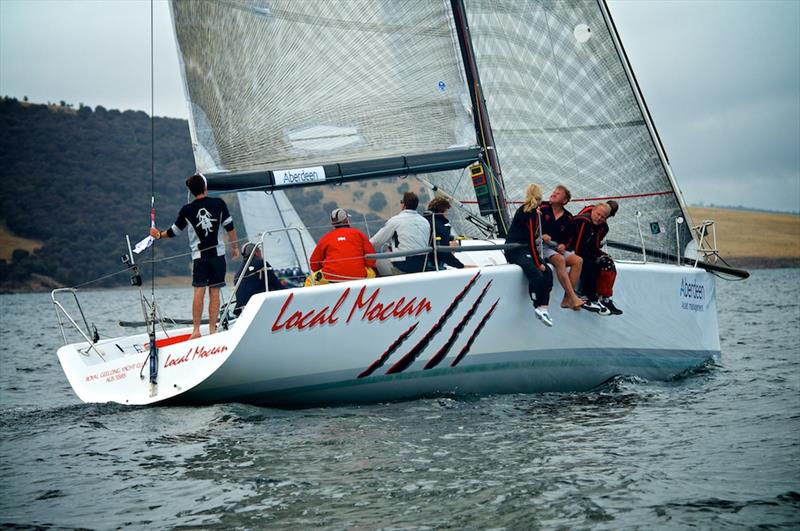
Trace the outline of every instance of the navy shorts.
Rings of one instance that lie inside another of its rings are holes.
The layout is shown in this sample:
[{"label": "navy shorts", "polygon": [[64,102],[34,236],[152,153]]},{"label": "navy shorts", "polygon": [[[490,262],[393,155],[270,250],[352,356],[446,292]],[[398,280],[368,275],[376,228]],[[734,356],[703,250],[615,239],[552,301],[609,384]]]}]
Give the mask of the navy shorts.
[{"label": "navy shorts", "polygon": [[225,285],[226,264],[224,255],[215,257],[203,257],[193,260],[193,271],[192,286],[197,287],[221,287]]}]

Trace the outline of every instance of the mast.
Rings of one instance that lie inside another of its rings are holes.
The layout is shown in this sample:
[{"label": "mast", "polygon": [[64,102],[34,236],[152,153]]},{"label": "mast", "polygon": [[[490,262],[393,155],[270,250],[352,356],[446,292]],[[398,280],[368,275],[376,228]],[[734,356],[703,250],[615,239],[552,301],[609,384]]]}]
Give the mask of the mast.
[{"label": "mast", "polygon": [[453,13],[471,98],[475,111],[474,118],[476,130],[480,136],[480,142],[483,159],[488,162],[491,172],[487,179],[490,186],[490,192],[494,205],[493,215],[500,236],[505,237],[510,224],[502,177],[502,173],[497,155],[491,126],[481,85],[470,34],[463,0],[451,0],[452,9]]}]

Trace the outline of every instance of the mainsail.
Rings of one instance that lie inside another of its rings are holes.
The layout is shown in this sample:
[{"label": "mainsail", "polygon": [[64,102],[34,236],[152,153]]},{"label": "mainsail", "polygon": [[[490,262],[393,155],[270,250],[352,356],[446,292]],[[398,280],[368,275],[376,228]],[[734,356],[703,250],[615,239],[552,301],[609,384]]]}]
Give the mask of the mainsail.
[{"label": "mainsail", "polygon": [[393,2],[366,0],[228,0],[173,0],[171,5],[193,123],[196,164],[205,173],[283,170],[438,152],[476,146],[470,100],[448,0]]},{"label": "mainsail", "polygon": [[594,201],[615,198],[620,202],[620,212],[610,221],[611,239],[640,246],[636,212],[638,212],[647,248],[675,254],[677,218],[681,216],[687,221],[680,227],[680,238],[684,245],[692,240],[680,193],[671,177],[665,157],[624,56],[603,0],[540,0],[536,1],[464,0],[473,44],[509,201],[521,200],[526,186],[532,182],[540,183],[547,194],[558,182],[568,185],[574,198],[584,199],[570,207],[574,211]]}]

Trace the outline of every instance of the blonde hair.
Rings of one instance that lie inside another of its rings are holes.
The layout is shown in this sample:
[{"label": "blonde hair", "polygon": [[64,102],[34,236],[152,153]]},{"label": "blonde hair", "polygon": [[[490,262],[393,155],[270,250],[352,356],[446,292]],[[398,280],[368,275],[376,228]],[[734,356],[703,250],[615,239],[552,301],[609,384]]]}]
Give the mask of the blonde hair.
[{"label": "blonde hair", "polygon": [[525,200],[523,204],[523,211],[527,213],[532,211],[538,207],[542,199],[542,191],[540,187],[536,184],[530,184],[526,189],[525,196]]}]

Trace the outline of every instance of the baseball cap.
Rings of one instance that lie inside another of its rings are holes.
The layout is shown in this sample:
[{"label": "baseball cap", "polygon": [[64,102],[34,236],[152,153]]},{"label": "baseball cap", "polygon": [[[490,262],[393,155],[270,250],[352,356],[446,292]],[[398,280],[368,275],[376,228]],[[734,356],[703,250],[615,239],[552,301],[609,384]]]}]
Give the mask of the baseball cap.
[{"label": "baseball cap", "polygon": [[243,246],[242,250],[242,254],[245,259],[254,251],[255,247],[256,247],[254,243],[250,242],[248,242]]},{"label": "baseball cap", "polygon": [[335,224],[342,223],[347,221],[349,217],[346,211],[342,208],[335,208],[331,213],[331,223]]}]

